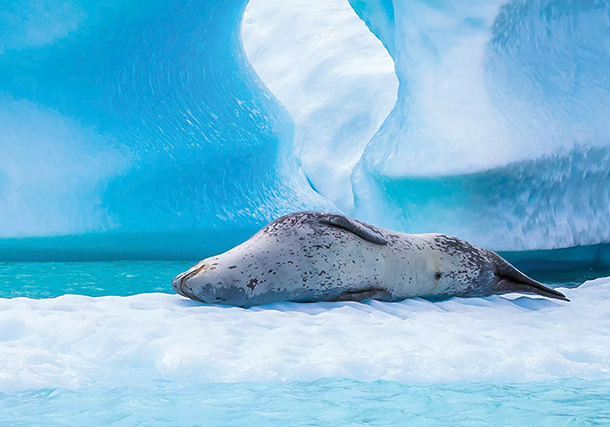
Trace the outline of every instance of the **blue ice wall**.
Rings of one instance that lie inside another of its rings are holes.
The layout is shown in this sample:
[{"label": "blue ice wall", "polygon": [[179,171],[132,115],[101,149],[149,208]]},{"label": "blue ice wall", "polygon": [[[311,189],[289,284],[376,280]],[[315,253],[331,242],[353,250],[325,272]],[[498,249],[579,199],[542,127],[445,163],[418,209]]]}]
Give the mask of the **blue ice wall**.
[{"label": "blue ice wall", "polygon": [[[246,0],[197,1],[64,1],[31,0],[3,3],[0,12],[0,232],[5,255],[34,248],[46,251],[110,251],[116,254],[198,252],[226,248],[253,233],[260,225],[284,213],[305,208],[328,209],[330,205],[309,188],[292,153],[292,124],[289,116],[253,73],[241,48],[240,25]],[[64,236],[58,240],[38,239],[49,236]]]}]

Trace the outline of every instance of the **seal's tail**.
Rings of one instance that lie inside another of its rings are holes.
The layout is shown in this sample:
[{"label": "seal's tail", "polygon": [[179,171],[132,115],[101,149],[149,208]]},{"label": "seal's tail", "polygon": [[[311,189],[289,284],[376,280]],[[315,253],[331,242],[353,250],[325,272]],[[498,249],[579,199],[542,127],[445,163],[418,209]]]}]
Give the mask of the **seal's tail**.
[{"label": "seal's tail", "polygon": [[496,292],[501,293],[515,292],[530,293],[570,302],[565,295],[534,280],[524,274],[498,255],[494,253],[497,281],[495,286]]}]

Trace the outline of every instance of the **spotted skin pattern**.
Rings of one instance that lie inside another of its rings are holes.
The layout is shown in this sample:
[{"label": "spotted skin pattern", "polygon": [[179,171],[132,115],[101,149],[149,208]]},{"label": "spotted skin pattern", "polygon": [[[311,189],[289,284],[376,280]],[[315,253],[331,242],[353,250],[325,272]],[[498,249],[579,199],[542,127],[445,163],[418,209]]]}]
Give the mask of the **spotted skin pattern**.
[{"label": "spotted skin pattern", "polygon": [[[384,301],[397,301],[416,296],[434,300],[458,296],[466,297],[481,296],[518,290],[563,299],[563,295],[528,278],[496,254],[456,238],[439,234],[408,234],[381,229],[341,215],[315,212],[299,212],[282,217],[270,223],[244,243],[222,254],[205,259],[173,280],[172,286],[177,293],[186,297],[207,303],[240,306],[244,307],[282,301],[309,302],[377,299]],[[525,280],[530,288],[517,289],[512,280],[516,277]],[[509,271],[508,276],[498,272]]]}]

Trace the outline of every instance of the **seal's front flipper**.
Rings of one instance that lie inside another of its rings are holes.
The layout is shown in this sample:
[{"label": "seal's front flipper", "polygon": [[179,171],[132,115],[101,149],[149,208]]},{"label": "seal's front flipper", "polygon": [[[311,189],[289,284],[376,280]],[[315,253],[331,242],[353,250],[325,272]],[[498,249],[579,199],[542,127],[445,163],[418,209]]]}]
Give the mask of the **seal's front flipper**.
[{"label": "seal's front flipper", "polygon": [[344,216],[332,214],[327,214],[319,219],[319,223],[342,229],[352,233],[365,240],[380,245],[386,245],[388,242],[384,235],[379,230],[367,224]]},{"label": "seal's front flipper", "polygon": [[352,292],[344,292],[337,297],[334,301],[350,301],[361,302],[367,300],[373,299],[383,301],[392,301],[391,294],[384,290],[378,289],[370,289],[368,290]]},{"label": "seal's front flipper", "polygon": [[496,270],[497,281],[494,286],[494,291],[498,293],[518,292],[535,294],[551,298],[553,298],[569,302],[570,300],[563,294],[540,283],[532,279],[521,272],[497,254],[492,252]]}]

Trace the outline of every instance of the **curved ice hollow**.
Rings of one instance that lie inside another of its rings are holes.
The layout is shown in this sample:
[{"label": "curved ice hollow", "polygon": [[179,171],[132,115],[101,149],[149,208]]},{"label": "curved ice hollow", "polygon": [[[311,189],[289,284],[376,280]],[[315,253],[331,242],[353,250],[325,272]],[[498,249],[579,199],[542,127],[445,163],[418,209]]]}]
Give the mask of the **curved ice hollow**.
[{"label": "curved ice hollow", "polygon": [[[609,55],[610,31],[608,4],[540,1],[529,2],[497,0],[461,3],[377,0],[349,0],[352,7],[393,58],[400,83],[396,105],[368,144],[351,177],[351,194],[344,182],[353,162],[344,160],[346,135],[352,145],[352,157],[358,156],[369,133],[343,134],[335,132],[347,121],[344,106],[355,105],[363,111],[387,112],[389,95],[394,89],[385,76],[382,49],[346,24],[349,14],[343,1],[308,8],[309,2],[278,5],[264,0],[250,2],[244,21],[244,42],[249,56],[259,74],[295,118],[298,145],[305,172],[316,189],[348,213],[377,224],[409,232],[435,231],[453,234],[497,250],[528,250],[561,248],[599,244],[610,241],[610,223],[604,220],[610,206],[609,156],[610,126],[606,112],[610,103]],[[368,94],[346,96],[331,77],[339,74],[328,55],[356,64],[364,58],[377,58],[379,73],[370,74],[366,66],[352,66],[352,79],[365,69],[366,83],[385,95],[367,103]],[[337,24],[346,31],[337,36]],[[348,49],[359,43],[360,49]]]}]

